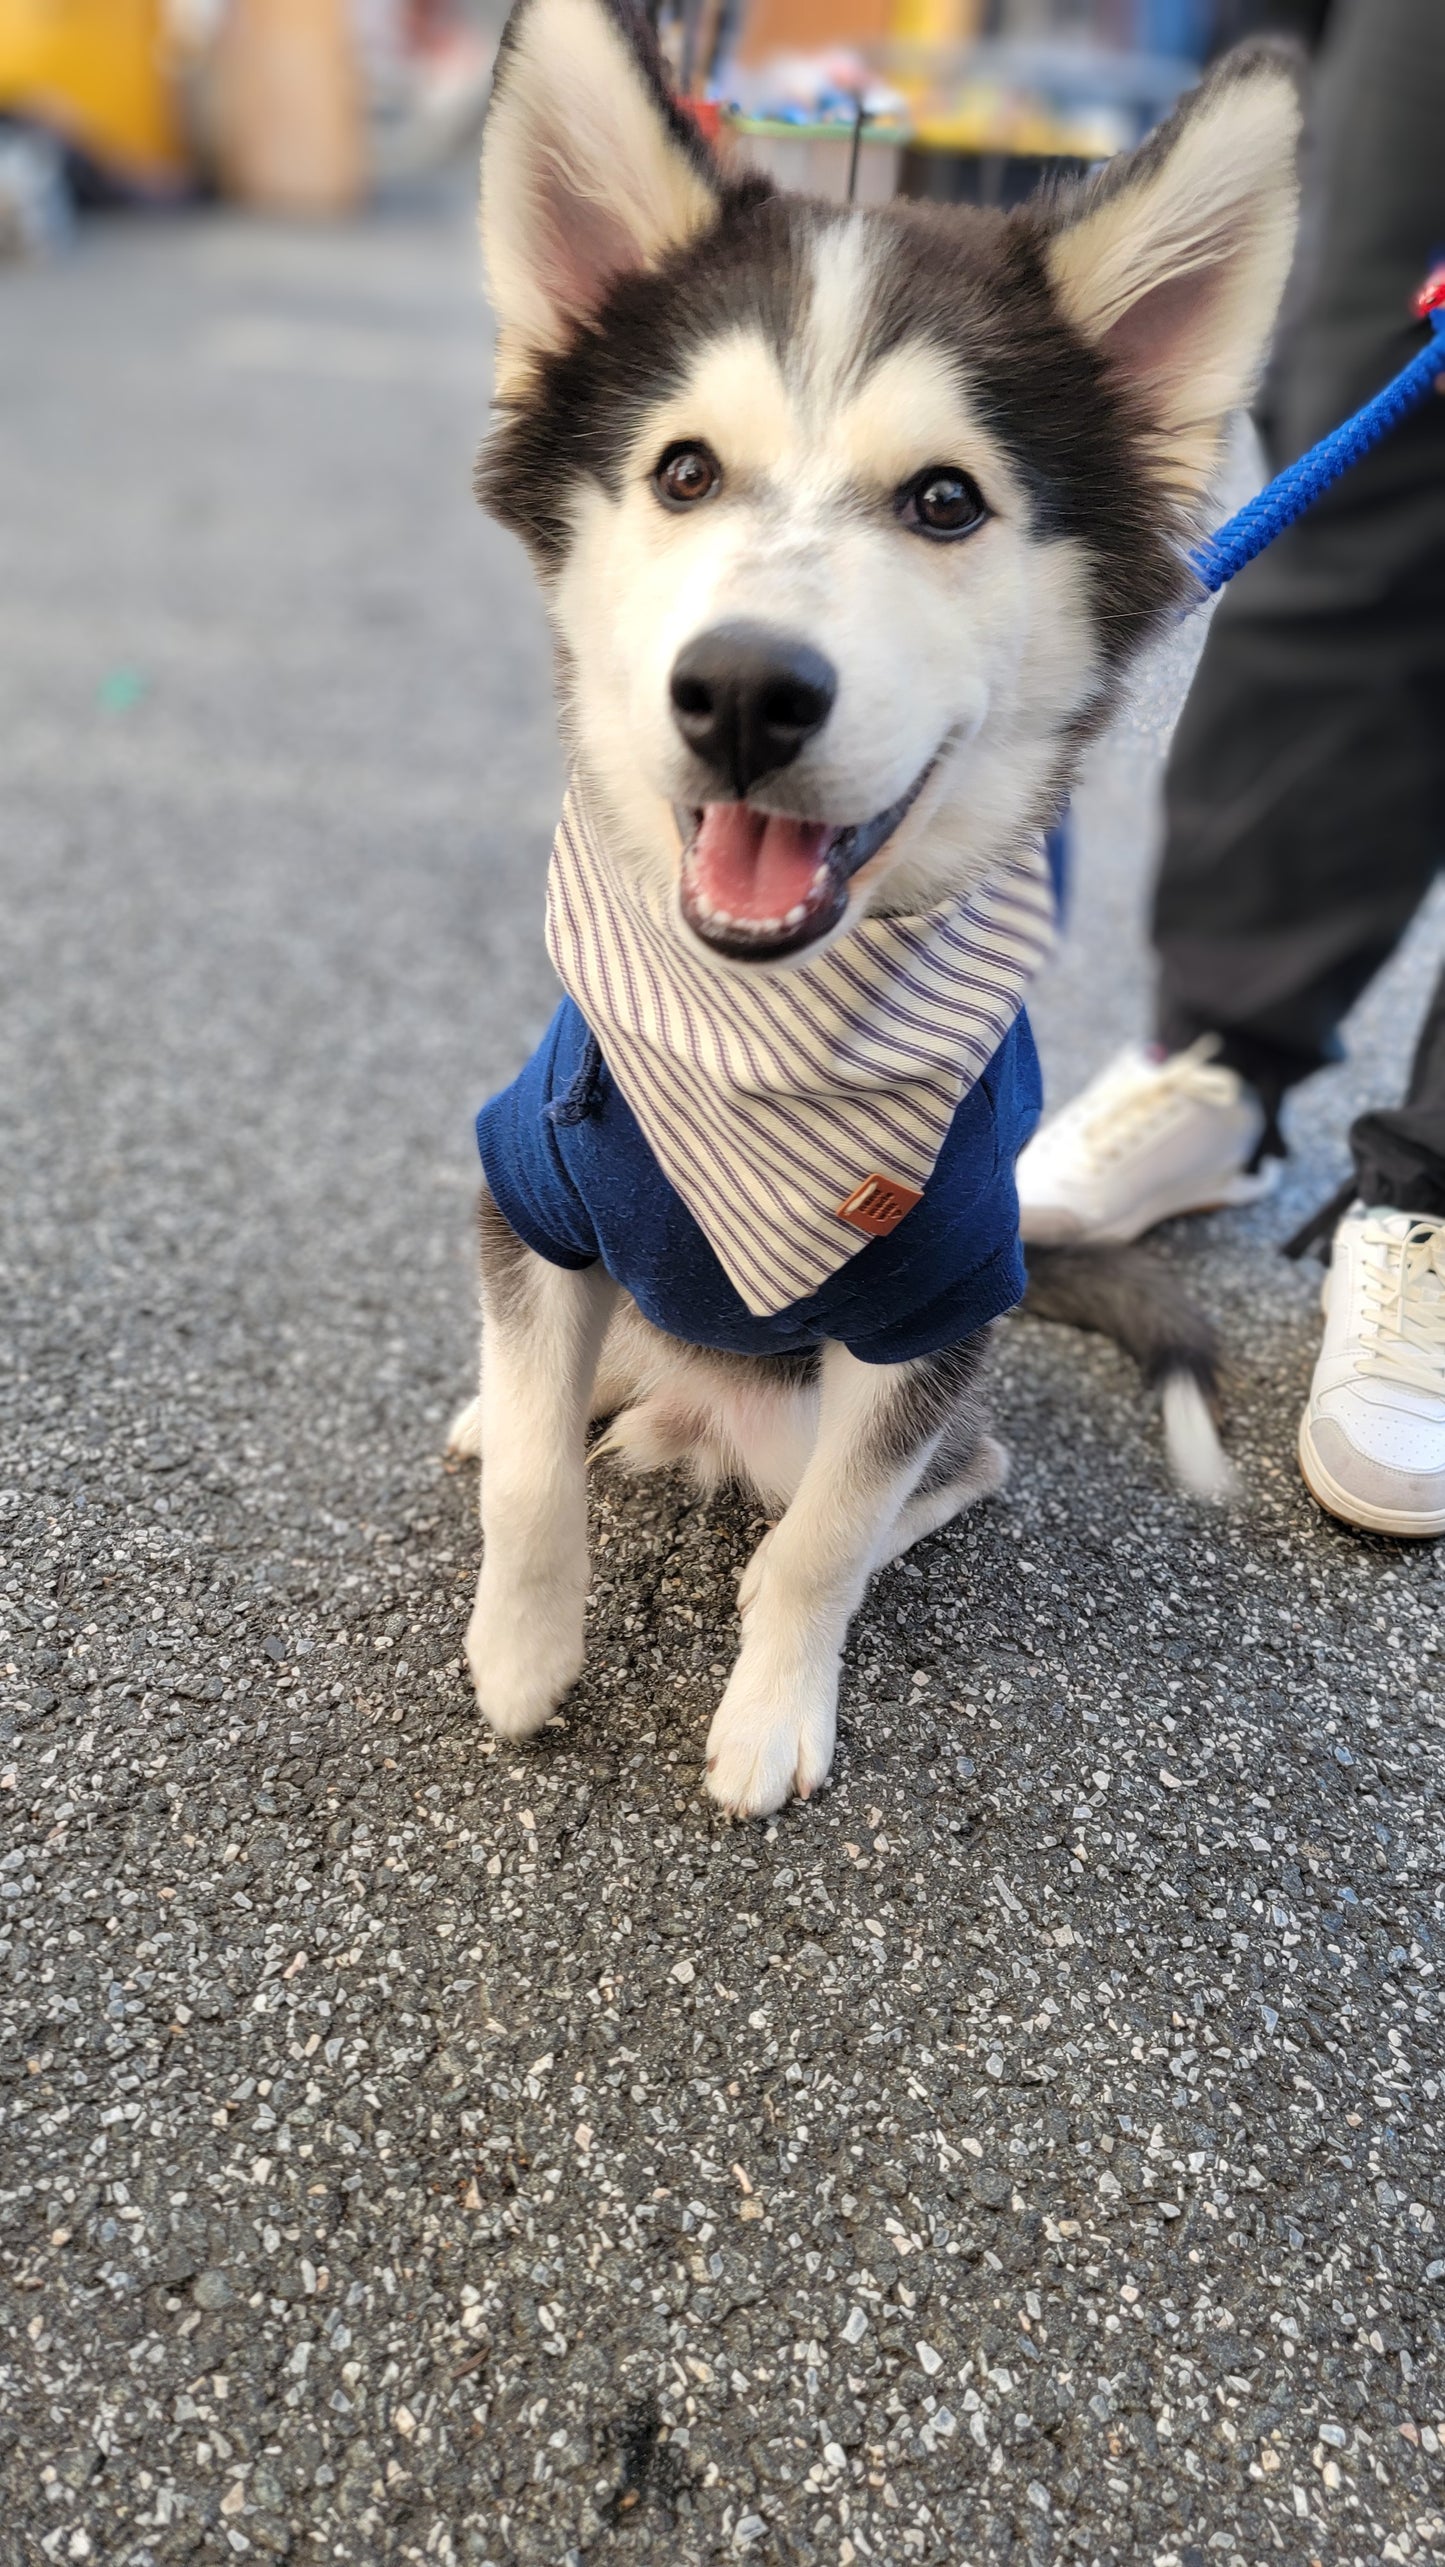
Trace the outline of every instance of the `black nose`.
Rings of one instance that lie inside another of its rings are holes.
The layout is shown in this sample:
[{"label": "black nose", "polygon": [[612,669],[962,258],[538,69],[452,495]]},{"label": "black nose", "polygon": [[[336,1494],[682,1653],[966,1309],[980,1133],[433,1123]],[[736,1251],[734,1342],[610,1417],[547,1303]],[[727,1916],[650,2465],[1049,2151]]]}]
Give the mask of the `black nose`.
[{"label": "black nose", "polygon": [[756,781],[788,765],[826,722],[837,692],[837,674],[823,654],[788,634],[760,625],[738,622],[713,626],[684,647],[674,665],[669,686],[675,719],[684,739],[734,796],[742,799]]}]

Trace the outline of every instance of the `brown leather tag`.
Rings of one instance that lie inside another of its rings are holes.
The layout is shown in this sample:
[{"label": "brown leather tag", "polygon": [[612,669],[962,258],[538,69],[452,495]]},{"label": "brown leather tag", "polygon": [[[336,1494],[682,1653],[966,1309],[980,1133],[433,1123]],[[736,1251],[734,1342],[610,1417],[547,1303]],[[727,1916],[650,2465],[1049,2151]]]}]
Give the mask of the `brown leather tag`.
[{"label": "brown leather tag", "polygon": [[870,1236],[882,1237],[892,1232],[921,1199],[921,1193],[879,1173],[874,1173],[863,1180],[837,1208],[837,1216]]}]

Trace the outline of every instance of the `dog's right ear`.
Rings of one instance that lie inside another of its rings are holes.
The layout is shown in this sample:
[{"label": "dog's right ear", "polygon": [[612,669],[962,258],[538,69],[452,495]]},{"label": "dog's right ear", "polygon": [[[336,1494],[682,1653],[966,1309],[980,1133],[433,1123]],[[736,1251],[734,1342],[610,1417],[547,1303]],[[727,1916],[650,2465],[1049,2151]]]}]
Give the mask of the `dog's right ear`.
[{"label": "dog's right ear", "polygon": [[622,276],[650,267],[712,222],[718,208],[721,184],[706,143],[671,98],[651,29],[626,0],[517,0],[501,44],[482,153],[481,236],[490,293],[500,324],[497,388],[504,399],[521,390],[539,358],[559,350],[594,316],[610,287]]}]

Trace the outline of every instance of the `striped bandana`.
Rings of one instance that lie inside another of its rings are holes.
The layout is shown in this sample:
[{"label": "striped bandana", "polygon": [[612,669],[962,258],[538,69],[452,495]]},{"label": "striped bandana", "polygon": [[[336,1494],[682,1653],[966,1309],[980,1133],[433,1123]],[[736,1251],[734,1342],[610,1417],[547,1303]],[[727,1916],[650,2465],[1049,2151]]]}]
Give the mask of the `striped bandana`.
[{"label": "striped bandana", "polygon": [[721,974],[690,954],[648,896],[605,860],[595,820],[573,779],[554,842],[548,885],[547,948],[565,988],[584,1016],[660,1167],[693,1216],[750,1313],[766,1318],[809,1296],[873,1238],[891,1232],[920,1198],[961,1100],[984,1071],[1019,1012],[1026,986],[1053,941],[1055,899],[1041,844],[1000,865],[976,888],[915,916],[867,917],[816,960],[774,977]]}]

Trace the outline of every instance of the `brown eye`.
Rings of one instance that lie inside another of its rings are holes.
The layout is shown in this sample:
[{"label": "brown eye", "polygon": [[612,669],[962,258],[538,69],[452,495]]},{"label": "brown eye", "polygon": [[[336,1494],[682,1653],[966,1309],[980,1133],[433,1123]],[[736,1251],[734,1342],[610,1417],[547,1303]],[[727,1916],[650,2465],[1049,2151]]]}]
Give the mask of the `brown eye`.
[{"label": "brown eye", "polygon": [[980,488],[969,474],[952,465],[929,465],[898,492],[896,504],[900,520],[910,528],[938,540],[951,540],[973,532],[989,514]]},{"label": "brown eye", "polygon": [[700,442],[677,443],[666,449],[653,473],[653,485],[659,497],[666,506],[676,509],[689,507],[712,496],[722,481],[721,467],[709,448]]}]

